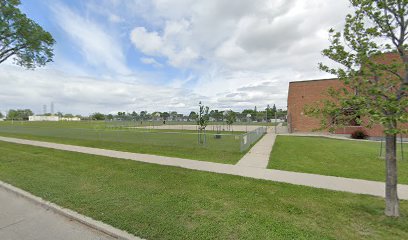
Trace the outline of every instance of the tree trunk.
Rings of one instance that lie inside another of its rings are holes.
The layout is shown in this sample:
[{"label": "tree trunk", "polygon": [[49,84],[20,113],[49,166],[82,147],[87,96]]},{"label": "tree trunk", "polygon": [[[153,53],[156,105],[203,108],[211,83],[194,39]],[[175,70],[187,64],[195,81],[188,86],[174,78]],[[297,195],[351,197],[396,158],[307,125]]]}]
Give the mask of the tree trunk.
[{"label": "tree trunk", "polygon": [[386,137],[386,193],[385,191],[386,199],[386,205],[385,214],[386,216],[397,217],[399,216],[399,202],[397,192],[397,171],[396,148],[396,134],[387,134]]}]

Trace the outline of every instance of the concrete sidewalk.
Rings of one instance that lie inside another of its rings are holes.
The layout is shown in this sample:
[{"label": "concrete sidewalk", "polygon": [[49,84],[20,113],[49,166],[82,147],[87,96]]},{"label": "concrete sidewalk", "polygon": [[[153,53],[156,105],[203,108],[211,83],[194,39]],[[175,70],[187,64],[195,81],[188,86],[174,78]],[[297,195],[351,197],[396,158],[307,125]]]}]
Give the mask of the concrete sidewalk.
[{"label": "concrete sidewalk", "polygon": [[0,239],[5,240],[75,240],[79,239],[84,240],[112,240],[113,238],[96,230],[90,228],[78,222],[69,219],[44,208],[26,199],[4,189],[0,187]]},{"label": "concrete sidewalk", "polygon": [[[190,169],[218,173],[234,175],[253,178],[293,184],[332,190],[348,192],[359,194],[366,194],[375,196],[384,197],[385,186],[384,182],[371,181],[313,174],[293,172],[244,166],[208,162],[160,156],[125,152],[77,146],[37,141],[18,139],[14,138],[0,137],[0,141],[43,147],[74,152],[103,156],[122,159],[126,159],[143,162],[163,165],[180,167]],[[408,200],[408,185],[398,184],[399,198],[401,199]]]},{"label": "concrete sidewalk", "polygon": [[270,155],[276,138],[276,134],[272,133],[269,129],[269,131],[266,135],[262,137],[263,138],[251,148],[248,153],[244,155],[241,160],[237,163],[238,166],[242,166],[260,168],[266,168],[268,164]]}]

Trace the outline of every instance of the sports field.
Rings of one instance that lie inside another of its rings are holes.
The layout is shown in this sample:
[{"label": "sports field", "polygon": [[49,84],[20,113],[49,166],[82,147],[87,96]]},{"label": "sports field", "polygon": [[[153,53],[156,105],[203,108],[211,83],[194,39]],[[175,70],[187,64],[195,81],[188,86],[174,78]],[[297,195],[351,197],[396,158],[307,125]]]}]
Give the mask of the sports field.
[{"label": "sports field", "polygon": [[215,132],[211,131],[206,132],[206,144],[198,144],[198,135],[196,131],[190,130],[167,130],[118,127],[114,127],[103,122],[92,122],[0,122],[0,136],[12,137],[68,144],[116,150],[131,152],[150,154],[199,160],[223,163],[234,164],[246,153],[240,151],[240,136],[244,132],[221,132],[221,138],[215,138]]}]

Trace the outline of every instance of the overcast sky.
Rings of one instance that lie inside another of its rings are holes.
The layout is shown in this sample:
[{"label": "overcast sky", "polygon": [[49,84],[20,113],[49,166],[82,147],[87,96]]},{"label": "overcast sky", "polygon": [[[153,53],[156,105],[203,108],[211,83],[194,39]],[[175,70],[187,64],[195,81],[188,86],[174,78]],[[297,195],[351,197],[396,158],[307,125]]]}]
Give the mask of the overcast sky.
[{"label": "overcast sky", "polygon": [[206,0],[65,0],[31,0],[22,2],[21,10],[52,34],[56,40],[54,62],[36,70],[25,70],[8,62],[0,65],[0,111],[4,112],[11,108],[30,108],[36,113],[42,113],[42,105],[54,102],[55,110],[66,113],[87,114],[98,111],[105,113],[121,111],[176,111],[184,113],[197,109],[199,100],[211,108],[240,110],[256,106],[261,110],[268,104],[276,104],[278,108],[286,108],[288,82],[293,81],[331,77],[317,69],[317,63],[324,60],[320,53],[328,44],[328,28],[333,27],[340,29],[350,8],[347,0]]}]

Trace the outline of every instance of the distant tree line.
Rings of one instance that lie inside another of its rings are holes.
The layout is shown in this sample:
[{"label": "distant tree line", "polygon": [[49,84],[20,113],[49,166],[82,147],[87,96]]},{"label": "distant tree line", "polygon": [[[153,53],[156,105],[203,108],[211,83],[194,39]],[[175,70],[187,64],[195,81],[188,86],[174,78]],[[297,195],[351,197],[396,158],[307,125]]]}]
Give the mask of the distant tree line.
[{"label": "distant tree line", "polygon": [[[285,120],[287,114],[287,110],[277,109],[275,105],[271,107],[268,107],[263,110],[258,110],[256,106],[252,109],[246,109],[240,112],[229,110],[224,111],[215,109],[209,111],[208,116],[210,122],[227,122],[227,124],[239,121],[240,122],[265,122],[266,120],[270,121],[275,118]],[[134,112],[118,112],[115,114],[105,114],[98,112],[93,113],[89,118],[92,120],[123,121],[178,121],[195,122],[198,118],[198,112],[192,111],[187,115],[182,114],[175,111],[167,112],[161,112],[157,111],[149,113],[148,111]],[[246,117],[250,115],[250,118]]]},{"label": "distant tree line", "polygon": [[[34,114],[34,112],[30,109],[9,109],[11,110],[7,111],[5,118],[7,120],[13,120],[24,121],[29,119],[29,116],[33,116]],[[69,113],[65,114],[62,113],[62,112],[58,112],[55,114],[50,113],[40,114],[43,116],[53,116],[51,115],[68,118],[74,117],[78,117],[82,119],[85,118],[80,115],[74,115]],[[4,116],[2,112],[0,112],[0,118],[4,118]]]},{"label": "distant tree line", "polygon": [[[54,114],[51,113],[39,114],[45,116],[51,116],[51,115],[68,118],[73,117],[78,117],[84,120],[94,120],[117,121],[173,121],[196,122],[198,119],[198,112],[192,111],[187,115],[175,111],[165,112],[161,112],[157,111],[153,112],[143,111],[139,112],[134,111],[130,112],[118,112],[115,114],[104,114],[97,111],[89,116],[74,115],[70,113],[66,113],[58,112]],[[287,112],[286,110],[279,109],[278,110],[274,104],[272,107],[268,107],[263,110],[258,110],[256,106],[254,109],[246,109],[240,112],[229,110],[222,111],[222,110],[213,109],[208,112],[209,121],[214,122],[226,122],[229,126],[235,122],[265,122],[266,120],[270,121],[276,117],[285,121]],[[31,109],[10,109],[6,115],[6,120],[28,120],[29,116],[35,115]],[[0,118],[4,117],[0,111]],[[250,115],[250,118],[246,117]]]},{"label": "distant tree line", "polygon": [[34,115],[32,111],[29,109],[19,109],[13,110],[15,109],[10,109],[7,114],[6,119],[9,120],[28,120],[30,115],[31,116]]}]

